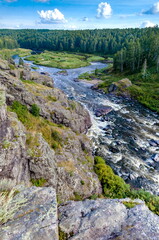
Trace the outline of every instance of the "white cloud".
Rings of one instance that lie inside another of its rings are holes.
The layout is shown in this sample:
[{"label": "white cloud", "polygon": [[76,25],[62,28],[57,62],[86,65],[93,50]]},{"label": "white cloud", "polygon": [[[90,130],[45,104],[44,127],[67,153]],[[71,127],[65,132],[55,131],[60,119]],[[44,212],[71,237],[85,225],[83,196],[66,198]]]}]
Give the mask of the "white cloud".
[{"label": "white cloud", "polygon": [[42,2],[43,3],[51,1],[49,0],[34,0],[37,2]]},{"label": "white cloud", "polygon": [[144,28],[153,27],[156,25],[150,21],[146,20],[148,21],[144,21],[140,26],[140,28]]},{"label": "white cloud", "polygon": [[156,2],[149,10],[145,11],[143,11],[143,14],[150,14],[154,15],[155,14],[159,14],[159,2]]},{"label": "white cloud", "polygon": [[85,17],[81,20],[84,21],[85,21],[85,22],[89,20],[87,17]]},{"label": "white cloud", "polygon": [[13,2],[18,1],[16,0],[5,0],[5,1],[10,3]]},{"label": "white cloud", "polygon": [[112,9],[110,4],[106,2],[101,2],[98,6],[97,12],[97,16],[95,17],[100,18],[106,18],[106,19],[110,17],[111,17],[112,13]]},{"label": "white cloud", "polygon": [[53,9],[55,10],[51,10],[43,11],[45,10],[39,11],[38,12],[38,13],[40,17],[41,21],[40,23],[47,24],[54,23],[58,24],[59,23],[66,23],[67,21],[64,16],[58,9]]}]

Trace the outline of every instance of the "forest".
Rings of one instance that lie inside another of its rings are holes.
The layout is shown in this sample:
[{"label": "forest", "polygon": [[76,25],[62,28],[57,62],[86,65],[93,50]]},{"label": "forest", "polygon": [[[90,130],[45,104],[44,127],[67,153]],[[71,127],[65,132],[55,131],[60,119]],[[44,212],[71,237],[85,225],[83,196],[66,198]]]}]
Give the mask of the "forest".
[{"label": "forest", "polygon": [[114,69],[121,72],[128,70],[133,73],[142,69],[144,65],[149,67],[154,66],[157,72],[159,71],[159,29],[157,26],[152,28],[138,29],[140,28],[132,29],[112,29],[78,30],[74,31],[66,30],[33,30],[29,29],[23,30],[18,30],[0,29],[0,48],[8,48],[12,49],[18,47],[40,51],[46,50],[53,51],[62,51],[86,53],[97,54],[103,56],[114,56]]}]

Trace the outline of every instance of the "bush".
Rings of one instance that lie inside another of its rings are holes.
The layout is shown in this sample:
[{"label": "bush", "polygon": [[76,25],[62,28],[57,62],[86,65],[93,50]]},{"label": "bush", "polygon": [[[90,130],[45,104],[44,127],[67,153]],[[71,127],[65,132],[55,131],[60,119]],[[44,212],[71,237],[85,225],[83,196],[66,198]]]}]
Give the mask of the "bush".
[{"label": "bush", "polygon": [[31,182],[34,186],[39,187],[43,187],[47,181],[45,180],[47,179],[41,178],[39,179],[31,179]]},{"label": "bush", "polygon": [[20,102],[16,101],[14,101],[11,107],[11,110],[15,112],[17,115],[19,119],[22,123],[26,123],[27,121],[27,117],[28,111],[26,106],[21,104]]},{"label": "bush", "polygon": [[[159,196],[152,195],[151,193],[144,191],[146,190],[140,189],[141,190],[130,189],[130,185],[126,184],[123,179],[118,176],[114,174],[113,170],[108,166],[106,164],[104,160],[100,157],[96,156],[95,159],[95,164],[94,168],[96,173],[98,177],[101,182],[103,190],[103,193],[105,197],[114,198],[126,198],[128,197],[132,199],[140,199],[144,201],[151,211],[152,211],[156,214],[159,215]],[[133,207],[133,204],[125,202],[123,203],[128,207]]]},{"label": "bush", "polygon": [[95,157],[95,168],[94,166],[95,171],[98,176],[98,177],[101,182],[103,188],[103,192],[106,197],[115,198],[125,198],[129,189],[130,188],[128,184],[125,183],[123,179],[118,176],[114,174],[113,170],[107,165],[106,165],[104,160],[100,157]]},{"label": "bush", "polygon": [[30,111],[32,114],[33,115],[37,117],[38,117],[40,112],[40,108],[35,104],[33,104]]}]

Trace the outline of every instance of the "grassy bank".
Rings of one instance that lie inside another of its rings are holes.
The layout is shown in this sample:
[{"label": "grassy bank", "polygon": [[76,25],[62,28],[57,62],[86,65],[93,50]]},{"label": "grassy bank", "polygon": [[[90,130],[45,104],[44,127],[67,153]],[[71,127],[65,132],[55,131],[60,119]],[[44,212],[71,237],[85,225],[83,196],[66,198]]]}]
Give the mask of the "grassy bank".
[{"label": "grassy bank", "polygon": [[[141,72],[137,73],[133,73],[127,72],[119,73],[113,72],[111,64],[109,67],[104,69],[96,70],[92,73],[86,73],[79,76],[79,78],[84,79],[90,80],[97,79],[102,80],[103,82],[99,84],[99,89],[101,89],[105,92],[107,93],[108,91],[108,87],[114,82],[116,82],[122,79],[127,78],[131,80],[132,82],[132,86],[126,89],[127,93],[131,95],[134,99],[136,99],[142,104],[154,111],[155,111],[159,112],[159,73],[157,73],[155,68],[150,68],[147,74],[144,78]],[[118,94],[120,94],[120,91],[118,91]]]},{"label": "grassy bank", "polygon": [[40,54],[32,55],[26,58],[26,60],[33,61],[34,64],[41,65],[45,66],[58,68],[63,69],[68,69],[82,67],[90,65],[90,62],[93,61],[100,61],[104,60],[104,58],[99,56],[96,56],[88,54],[74,54],[72,53],[60,52],[44,51],[44,52]]},{"label": "grassy bank", "polygon": [[0,57],[3,59],[8,59],[12,57],[14,55],[19,55],[20,57],[24,57],[30,55],[32,50],[20,48],[16,48],[18,49],[1,49],[0,52]]}]

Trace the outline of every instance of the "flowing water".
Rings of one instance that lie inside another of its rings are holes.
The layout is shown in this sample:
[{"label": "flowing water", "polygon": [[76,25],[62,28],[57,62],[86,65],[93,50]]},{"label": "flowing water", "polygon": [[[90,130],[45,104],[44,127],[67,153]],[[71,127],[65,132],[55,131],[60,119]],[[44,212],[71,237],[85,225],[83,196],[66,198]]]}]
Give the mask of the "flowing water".
[{"label": "flowing water", "polygon": [[[61,69],[39,66],[38,72],[48,72],[53,79],[56,87],[64,91],[68,97],[79,102],[84,105],[90,113],[92,121],[92,126],[87,135],[92,139],[94,147],[94,152],[103,157],[109,165],[113,168],[116,173],[137,188],[141,187],[159,195],[159,116],[136,102],[131,100],[104,94],[100,92],[91,89],[91,85],[83,82],[76,82],[75,80],[81,73],[88,72],[105,67],[106,64],[96,62],[98,63],[93,63],[89,66],[80,68],[66,70],[68,75],[59,73]],[[110,107],[113,109],[109,113],[103,116],[97,117],[95,113],[103,107]],[[26,62],[34,66],[31,62]]]}]

